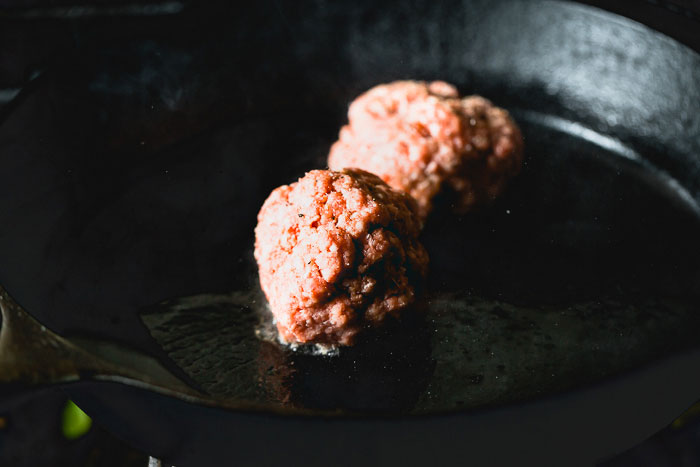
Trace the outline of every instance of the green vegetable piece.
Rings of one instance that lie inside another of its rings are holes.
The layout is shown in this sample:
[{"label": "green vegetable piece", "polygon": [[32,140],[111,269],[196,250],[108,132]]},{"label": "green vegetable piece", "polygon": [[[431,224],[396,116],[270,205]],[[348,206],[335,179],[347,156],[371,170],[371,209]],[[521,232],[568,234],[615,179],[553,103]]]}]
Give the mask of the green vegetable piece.
[{"label": "green vegetable piece", "polygon": [[88,432],[92,424],[91,418],[86,414],[72,401],[68,400],[62,412],[62,432],[65,438],[71,440],[79,438]]}]

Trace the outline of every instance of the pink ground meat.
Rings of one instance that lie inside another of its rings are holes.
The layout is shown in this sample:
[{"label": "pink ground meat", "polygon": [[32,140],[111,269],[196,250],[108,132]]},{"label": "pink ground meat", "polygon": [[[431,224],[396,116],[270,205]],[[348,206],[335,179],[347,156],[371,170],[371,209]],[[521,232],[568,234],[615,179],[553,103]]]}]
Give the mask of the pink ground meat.
[{"label": "pink ground meat", "polygon": [[417,200],[420,217],[425,219],[431,210],[434,198],[442,189],[450,192],[455,212],[462,213],[491,202],[503,191],[508,181],[520,171],[523,157],[523,143],[520,131],[507,112],[479,96],[460,98],[455,87],[445,82],[399,81],[373,87],[353,101],[348,112],[349,123],[341,129],[339,139],[331,148],[327,164],[332,171],[348,167],[357,167],[378,175],[393,188],[407,192]]},{"label": "pink ground meat", "polygon": [[260,282],[275,318],[281,339],[291,343],[316,343],[330,345],[351,345],[361,329],[379,326],[389,315],[396,317],[412,302],[427,270],[428,256],[418,237],[421,227],[414,200],[402,192],[394,190],[376,176],[361,170],[348,169],[341,172],[318,170],[309,172],[297,182],[279,187],[272,192],[260,210],[256,230],[255,257],[258,263]]}]

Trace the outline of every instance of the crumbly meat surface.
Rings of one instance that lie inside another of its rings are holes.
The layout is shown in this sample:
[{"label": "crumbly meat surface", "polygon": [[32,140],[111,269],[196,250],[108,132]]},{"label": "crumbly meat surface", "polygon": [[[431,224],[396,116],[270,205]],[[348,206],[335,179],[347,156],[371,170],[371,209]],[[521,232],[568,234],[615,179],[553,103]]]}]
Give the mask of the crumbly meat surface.
[{"label": "crumbly meat surface", "polygon": [[418,239],[421,227],[414,200],[402,192],[394,190],[376,176],[361,170],[347,169],[340,172],[324,170],[310,171],[296,183],[279,187],[270,194],[260,210],[256,230],[255,257],[258,263],[260,282],[275,317],[281,339],[290,343],[316,343],[328,345],[351,345],[359,332],[364,328],[379,326],[389,315],[397,317],[414,299],[427,270],[428,256]]},{"label": "crumbly meat surface", "polygon": [[460,98],[455,87],[445,82],[398,81],[373,87],[351,103],[348,114],[349,123],[341,129],[338,140],[331,148],[327,164],[332,171],[348,167],[357,167],[378,175],[393,188],[407,192],[417,200],[420,217],[425,219],[431,210],[435,196],[442,190],[448,189],[454,193],[454,211],[463,213],[481,205],[488,204],[503,191],[508,181],[520,171],[523,157],[522,133],[506,111],[495,106],[485,98],[474,96]]}]

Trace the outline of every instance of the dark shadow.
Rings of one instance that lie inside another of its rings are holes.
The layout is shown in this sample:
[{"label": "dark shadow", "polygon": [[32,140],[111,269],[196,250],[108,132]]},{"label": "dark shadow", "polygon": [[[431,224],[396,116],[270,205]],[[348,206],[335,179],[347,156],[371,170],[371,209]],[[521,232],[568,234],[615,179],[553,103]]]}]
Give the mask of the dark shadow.
[{"label": "dark shadow", "polygon": [[299,408],[358,413],[373,413],[396,414],[411,411],[430,381],[435,365],[431,355],[431,342],[424,315],[413,310],[404,315],[401,322],[391,322],[379,330],[370,330],[352,347],[340,348],[335,355],[314,355],[309,348],[291,352],[286,350],[279,353],[284,358],[278,363],[288,368],[289,372],[283,384],[288,392],[290,402]]}]

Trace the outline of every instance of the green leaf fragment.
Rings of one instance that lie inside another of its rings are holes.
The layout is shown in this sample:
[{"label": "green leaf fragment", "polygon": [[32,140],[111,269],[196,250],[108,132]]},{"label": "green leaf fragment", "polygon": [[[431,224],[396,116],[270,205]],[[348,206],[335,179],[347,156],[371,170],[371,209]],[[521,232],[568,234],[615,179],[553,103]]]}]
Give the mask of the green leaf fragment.
[{"label": "green leaf fragment", "polygon": [[68,400],[64,408],[62,414],[62,432],[65,438],[71,440],[76,439],[84,435],[90,430],[92,422],[91,418],[86,414],[73,402]]}]

